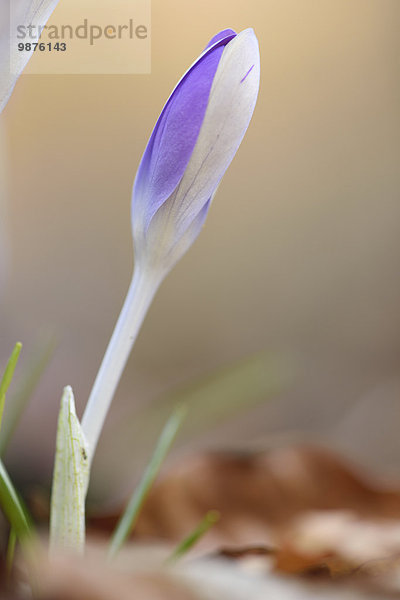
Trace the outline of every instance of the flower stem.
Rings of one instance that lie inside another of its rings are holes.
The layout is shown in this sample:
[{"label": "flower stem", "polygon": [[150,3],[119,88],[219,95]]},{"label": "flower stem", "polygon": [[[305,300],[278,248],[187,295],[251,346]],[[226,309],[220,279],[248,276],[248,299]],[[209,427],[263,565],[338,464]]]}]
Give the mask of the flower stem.
[{"label": "flower stem", "polygon": [[102,362],[90,395],[82,420],[82,428],[88,444],[89,459],[91,463],[102,428],[115,392],[134,343],[152,300],[161,282],[162,278],[157,272],[144,269],[135,269],[134,275],[120,315]]}]

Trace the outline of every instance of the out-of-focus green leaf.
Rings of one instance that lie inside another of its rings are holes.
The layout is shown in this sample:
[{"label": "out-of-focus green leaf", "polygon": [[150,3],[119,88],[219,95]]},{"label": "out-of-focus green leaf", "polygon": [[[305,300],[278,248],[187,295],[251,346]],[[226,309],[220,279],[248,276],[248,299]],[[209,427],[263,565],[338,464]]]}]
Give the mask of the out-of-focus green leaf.
[{"label": "out-of-focus green leaf", "polygon": [[[0,506],[11,526],[10,540],[7,555],[7,565],[12,564],[14,554],[16,537],[24,543],[32,534],[32,528],[30,524],[30,520],[26,510],[19,498],[5,467],[0,459]],[[0,383],[0,425],[1,427],[6,394],[11,383],[22,347],[22,343],[17,343],[14,348],[5,370],[4,374]]]},{"label": "out-of-focus green leaf", "polygon": [[190,442],[205,432],[208,432],[225,422],[236,418],[273,398],[289,385],[293,375],[288,361],[268,352],[262,352],[216,370],[210,374],[196,379],[188,385],[184,385],[166,396],[162,396],[143,408],[123,415],[123,419],[115,420],[113,425],[105,430],[103,440],[98,449],[98,464],[104,469],[93,477],[92,471],[92,488],[98,495],[109,494],[109,488],[101,488],[105,469],[112,482],[118,479],[113,474],[113,466],[120,457],[129,456],[129,470],[134,471],[142,467],[141,459],[143,453],[151,451],[150,440],[154,439],[166,421],[174,406],[181,403],[188,407],[189,416],[179,433],[179,444]]},{"label": "out-of-focus green leaf", "polygon": [[174,392],[167,397],[158,401],[153,413],[163,407],[183,401],[188,407],[190,415],[182,432],[182,436],[187,439],[191,439],[196,435],[218,425],[267,400],[282,390],[283,386],[289,381],[288,371],[276,357],[266,353],[261,353],[218,370]]},{"label": "out-of-focus green leaf", "polygon": [[24,541],[32,534],[32,528],[29,520],[27,517],[26,510],[23,506],[8,474],[2,461],[0,461],[0,506],[15,533],[19,540]]}]

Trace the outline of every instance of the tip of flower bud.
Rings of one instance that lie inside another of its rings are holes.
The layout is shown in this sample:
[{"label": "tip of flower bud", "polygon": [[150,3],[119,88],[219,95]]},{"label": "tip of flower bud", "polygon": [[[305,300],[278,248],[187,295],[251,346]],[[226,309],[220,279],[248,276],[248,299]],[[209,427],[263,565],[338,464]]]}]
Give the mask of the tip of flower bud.
[{"label": "tip of flower bud", "polygon": [[235,31],[233,29],[227,28],[217,33],[209,42],[205,48],[204,51],[206,50],[218,42],[228,37],[236,36],[237,35]]}]

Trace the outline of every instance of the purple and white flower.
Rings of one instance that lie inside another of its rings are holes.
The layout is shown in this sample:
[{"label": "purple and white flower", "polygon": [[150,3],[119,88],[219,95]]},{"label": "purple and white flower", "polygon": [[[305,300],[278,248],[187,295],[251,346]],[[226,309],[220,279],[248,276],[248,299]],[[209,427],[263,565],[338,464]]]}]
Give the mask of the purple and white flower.
[{"label": "purple and white flower", "polygon": [[[27,64],[33,53],[33,44],[39,41],[38,26],[44,26],[53,12],[59,0],[1,0],[0,5],[0,113],[4,110],[17,81]],[[16,51],[18,41],[16,37],[18,26],[33,26],[31,31],[38,32],[28,39],[32,44],[31,51],[20,52]]]},{"label": "purple and white flower", "polygon": [[221,179],[232,160],[245,134],[255,107],[259,86],[260,68],[259,51],[256,36],[251,28],[237,34],[228,28],[216,35],[178,83],[168,100],[155,126],[141,161],[134,185],[132,204],[132,222],[136,265],[169,270],[188,248],[197,236],[205,220],[212,198]]}]

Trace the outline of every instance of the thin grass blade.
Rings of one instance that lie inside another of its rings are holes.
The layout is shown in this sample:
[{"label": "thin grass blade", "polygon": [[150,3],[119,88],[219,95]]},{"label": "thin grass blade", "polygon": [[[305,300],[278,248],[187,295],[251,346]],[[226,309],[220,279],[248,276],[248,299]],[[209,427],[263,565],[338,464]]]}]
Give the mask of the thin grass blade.
[{"label": "thin grass blade", "polygon": [[54,352],[55,344],[54,340],[50,340],[41,347],[34,353],[34,357],[17,390],[11,395],[5,411],[0,433],[0,456],[3,456],[23,414],[25,409],[43,374]]},{"label": "thin grass blade", "polygon": [[8,578],[10,575],[13,567],[14,561],[17,538],[15,531],[12,527],[11,529],[7,546],[6,559],[6,571]]},{"label": "thin grass blade", "polygon": [[4,410],[5,401],[7,392],[12,380],[19,357],[22,348],[22,344],[18,342],[15,346],[8,362],[4,373],[0,383],[0,426],[1,428],[3,414]]},{"label": "thin grass blade", "polygon": [[208,512],[204,518],[192,533],[189,534],[177,547],[166,561],[167,565],[173,564],[181,558],[191,549],[195,546],[198,542],[220,519],[220,512],[213,510]]},{"label": "thin grass blade", "polygon": [[117,526],[112,539],[109,552],[109,557],[113,558],[133,531],[141,510],[145,502],[170,448],[182,424],[187,412],[186,407],[180,405],[172,414],[165,425],[159,438],[152,457],[139,484],[135,490],[129,503]]}]

